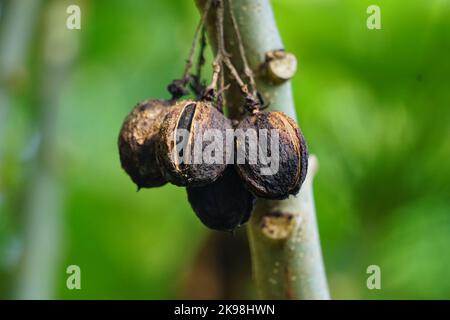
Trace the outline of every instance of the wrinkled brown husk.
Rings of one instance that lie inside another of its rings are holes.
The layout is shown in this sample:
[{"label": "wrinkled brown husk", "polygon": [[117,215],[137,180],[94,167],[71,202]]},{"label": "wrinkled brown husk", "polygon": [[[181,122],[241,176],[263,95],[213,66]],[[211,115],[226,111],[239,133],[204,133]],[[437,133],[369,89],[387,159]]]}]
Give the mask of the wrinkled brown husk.
[{"label": "wrinkled brown husk", "polygon": [[[167,114],[162,124],[159,134],[160,140],[158,146],[159,150],[158,155],[158,161],[163,170],[166,179],[173,184],[180,186],[203,186],[211,183],[221,176],[226,167],[226,160],[225,139],[223,139],[223,153],[224,157],[222,164],[192,163],[177,163],[174,157],[174,150],[176,147],[175,134],[177,129],[187,129],[190,131],[188,141],[185,150],[190,150],[190,154],[194,156],[194,146],[198,135],[202,135],[208,129],[216,129],[221,130],[224,138],[226,135],[225,130],[231,128],[231,122],[219,111],[208,102],[191,101],[187,100],[178,102],[176,106]],[[201,151],[211,142],[204,141]]]},{"label": "wrinkled brown husk", "polygon": [[159,168],[156,159],[156,145],[160,124],[172,102],[159,100],[146,100],[138,104],[130,113],[126,118],[122,126],[119,136],[118,143],[120,159],[122,167],[128,174],[135,184],[140,188],[158,187],[164,185],[166,181]]},{"label": "wrinkled brown husk", "polygon": [[[251,192],[257,196],[262,198],[273,199],[285,199],[290,195],[294,195],[298,193],[306,175],[308,163],[308,153],[306,144],[302,134],[295,122],[285,114],[281,112],[259,112],[242,120],[237,129],[247,130],[251,128],[256,130],[263,129],[268,129],[268,149],[270,146],[270,129],[279,129],[279,169],[277,173],[272,175],[261,175],[260,169],[261,165],[258,157],[258,164],[249,164],[248,152],[249,148],[247,140],[246,142],[246,160],[244,164],[237,164],[237,171]],[[243,146],[238,146],[236,141],[236,150]]]}]

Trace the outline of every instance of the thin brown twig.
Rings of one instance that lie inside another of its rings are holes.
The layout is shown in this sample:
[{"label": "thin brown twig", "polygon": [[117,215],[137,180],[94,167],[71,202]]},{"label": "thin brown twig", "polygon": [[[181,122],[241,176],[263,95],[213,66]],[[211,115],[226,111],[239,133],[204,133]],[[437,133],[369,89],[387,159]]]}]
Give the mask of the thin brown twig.
[{"label": "thin brown twig", "polygon": [[232,0],[229,0],[229,12],[231,20],[237,39],[239,49],[241,57],[244,67],[244,71],[250,82],[251,89],[253,95],[256,95],[256,83],[254,78],[252,69],[249,66],[248,61],[246,57],[245,48],[244,49],[242,38],[233,9],[233,4]]},{"label": "thin brown twig", "polygon": [[218,93],[219,95],[223,95],[224,92],[229,89],[231,85],[230,84],[226,84],[228,85],[224,85],[221,89],[219,89]]},{"label": "thin brown twig", "polygon": [[[224,40],[224,9],[223,2],[220,0],[216,2],[217,10],[216,22],[217,42],[218,49],[216,57],[213,63],[213,74],[211,83],[205,92],[204,97],[206,99],[215,99],[219,77],[224,72],[223,68],[224,66],[229,70],[232,77],[236,82],[240,88],[241,93],[246,97],[246,104],[257,110],[257,100],[254,98],[255,94],[250,94],[247,86],[240,76],[239,73],[231,61],[230,56],[225,49]],[[246,74],[248,75],[253,87],[254,82],[251,70]],[[244,54],[245,63],[249,70],[245,57],[245,52],[242,51],[241,54]],[[221,95],[224,90],[222,81],[222,83]]]},{"label": "thin brown twig", "polygon": [[202,98],[206,100],[213,101],[216,99],[216,95],[217,91],[219,76],[221,72],[222,56],[219,52],[215,58],[213,62],[212,67],[213,71],[212,78],[210,85],[204,90]]},{"label": "thin brown twig", "polygon": [[229,58],[230,57],[224,57],[223,61],[224,61],[225,66],[229,69],[230,73],[237,83],[238,84],[243,95],[248,96],[249,94],[247,86],[240,77],[238,72],[237,71]]},{"label": "thin brown twig", "polygon": [[210,88],[217,90],[218,83],[220,72],[221,74],[221,69],[222,59],[221,55],[217,55],[214,62],[213,63],[213,74],[211,83]]},{"label": "thin brown twig", "polygon": [[207,16],[213,0],[207,0],[205,5],[205,9],[195,31],[194,37],[186,64],[182,79],[174,79],[168,86],[167,89],[172,94],[172,99],[176,100],[189,93],[186,87],[190,81],[191,77],[191,71],[193,64],[193,59],[195,52],[200,32],[205,24]]},{"label": "thin brown twig", "polygon": [[223,50],[221,49],[223,44],[223,15],[221,19],[219,12],[220,8],[222,5],[221,1],[217,1],[219,2],[215,2],[217,6],[217,12],[218,12],[216,20],[217,39],[218,47],[217,53],[212,65],[213,70],[212,79],[210,84],[205,91],[204,96],[205,99],[215,99],[216,95],[219,77],[222,68],[221,67],[223,64]]},{"label": "thin brown twig", "polygon": [[205,57],[205,49],[207,45],[206,38],[206,29],[204,25],[202,28],[202,35],[200,39],[200,49],[197,62],[197,68],[196,75],[199,81],[201,78],[202,68],[204,65],[206,60]]},{"label": "thin brown twig", "polygon": [[221,103],[223,105],[221,106],[226,105],[226,98],[224,93],[230,86],[230,84],[226,85],[225,84],[225,75],[223,66],[223,62],[221,65],[221,69],[220,78],[221,76],[220,83],[220,89],[218,93],[221,99]]},{"label": "thin brown twig", "polygon": [[193,59],[201,30],[202,30],[206,20],[209,10],[211,6],[212,0],[207,0],[203,14],[200,21],[197,26],[195,32],[194,37],[186,64],[184,72],[183,77],[182,79],[186,82],[188,81],[189,77],[193,64]]},{"label": "thin brown twig", "polygon": [[224,43],[224,9],[222,1],[218,1],[217,11],[216,26],[217,30],[218,54],[222,56],[222,60],[225,65],[229,70],[231,75],[235,80],[239,86],[242,93],[246,96],[250,95],[247,87],[239,75],[236,69],[232,63],[230,59],[230,55],[226,51]]},{"label": "thin brown twig", "polygon": [[206,61],[205,56],[205,49],[207,45],[206,36],[206,30],[204,25],[202,31],[202,35],[200,39],[200,49],[198,55],[196,67],[196,74],[192,76],[192,80],[190,84],[192,90],[196,95],[197,99],[200,99],[204,93],[206,87],[202,80],[202,70],[204,65]]}]

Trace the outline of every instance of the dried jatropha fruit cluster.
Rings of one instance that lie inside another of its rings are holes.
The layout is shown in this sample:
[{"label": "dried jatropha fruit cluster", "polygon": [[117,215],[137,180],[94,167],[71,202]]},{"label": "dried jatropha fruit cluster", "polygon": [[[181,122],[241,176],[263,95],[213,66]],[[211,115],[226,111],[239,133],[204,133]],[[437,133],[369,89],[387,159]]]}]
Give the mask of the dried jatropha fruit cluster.
[{"label": "dried jatropha fruit cluster", "polygon": [[[213,64],[212,83],[206,87],[201,80],[201,68],[204,62],[203,53],[205,41],[203,37],[196,75],[190,75],[194,49],[188,60],[183,78],[172,82],[168,87],[172,100],[146,100],[138,104],[124,120],[118,142],[121,165],[139,189],[161,186],[168,182],[178,186],[186,187],[188,199],[196,215],[208,228],[230,232],[247,221],[254,207],[255,197],[270,199],[283,199],[298,193],[306,175],[308,163],[308,154],[305,140],[295,121],[282,112],[262,112],[254,80],[245,58],[245,54],[241,51],[245,75],[251,87],[251,93],[225,51],[223,39],[218,38],[218,52]],[[224,82],[223,66],[228,68],[233,79],[240,88],[245,98],[245,115],[241,121],[233,124],[223,113],[224,92],[227,88]],[[223,5],[216,0],[218,34],[223,36]],[[188,84],[196,96],[196,100],[182,99],[188,92]],[[208,10],[207,8],[199,26],[203,26]],[[207,0],[207,6],[211,6],[212,0]],[[244,138],[240,138],[238,132],[242,133]]]}]

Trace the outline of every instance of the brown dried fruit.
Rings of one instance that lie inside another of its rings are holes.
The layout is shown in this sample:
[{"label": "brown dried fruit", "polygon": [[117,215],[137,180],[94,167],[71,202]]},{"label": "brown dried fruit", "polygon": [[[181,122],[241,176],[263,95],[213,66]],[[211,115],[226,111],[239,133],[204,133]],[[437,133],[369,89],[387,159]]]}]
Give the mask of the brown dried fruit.
[{"label": "brown dried fruit", "polygon": [[138,104],[125,119],[120,132],[118,142],[120,159],[122,167],[128,174],[136,185],[140,188],[158,187],[163,185],[167,182],[160,171],[156,159],[156,146],[159,129],[161,122],[170,107],[173,103],[170,101],[155,100],[149,99]]},{"label": "brown dried fruit", "polygon": [[188,187],[187,190],[188,199],[194,211],[203,224],[212,229],[227,231],[232,231],[237,227],[247,222],[253,209],[255,198],[245,187],[233,166],[229,165],[221,177],[210,185],[199,187]]},{"label": "brown dried fruit", "polygon": [[[211,183],[221,176],[226,167],[226,148],[225,133],[226,129],[231,129],[231,122],[209,102],[201,101],[179,101],[176,106],[169,111],[165,117],[160,129],[159,136],[160,140],[158,146],[158,161],[167,180],[172,183],[179,186],[202,186]],[[216,132],[220,139],[216,139],[208,134]],[[205,154],[210,155],[213,161],[205,161]]]},{"label": "brown dried fruit", "polygon": [[[258,154],[257,162],[251,161],[250,156],[251,143],[248,138],[244,140],[236,138],[236,149],[237,153],[245,154],[245,161],[240,161],[237,158],[237,170],[251,192],[257,196],[262,198],[275,199],[284,199],[291,195],[297,194],[306,176],[308,163],[308,153],[306,144],[303,136],[295,121],[282,112],[256,112],[256,113],[243,119],[238,126],[237,130],[241,129],[244,133],[249,129],[253,129],[257,136]],[[270,157],[272,162],[276,156],[278,150],[278,164],[270,174],[262,174],[261,168],[266,168],[270,165],[262,162],[261,152],[265,152],[267,159]],[[273,136],[276,142],[276,132],[278,132],[278,142],[274,147],[271,143],[271,137]],[[266,144],[262,143],[263,134],[267,137]],[[267,129],[267,133],[260,130]]]}]

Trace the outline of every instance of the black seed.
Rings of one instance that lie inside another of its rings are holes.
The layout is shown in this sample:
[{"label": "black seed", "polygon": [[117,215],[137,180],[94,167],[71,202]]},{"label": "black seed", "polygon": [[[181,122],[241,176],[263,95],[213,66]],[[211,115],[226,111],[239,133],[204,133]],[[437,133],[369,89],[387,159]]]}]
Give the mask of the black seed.
[{"label": "black seed", "polygon": [[221,177],[211,184],[201,187],[188,187],[187,190],[188,199],[195,213],[204,225],[212,229],[226,231],[232,231],[237,227],[247,222],[253,209],[255,198],[244,186],[239,176],[232,165],[228,165],[222,177]]},{"label": "black seed", "polygon": [[191,127],[196,105],[197,104],[193,103],[188,105],[184,108],[184,109],[180,117],[180,118],[177,129],[182,129],[189,130]]}]

